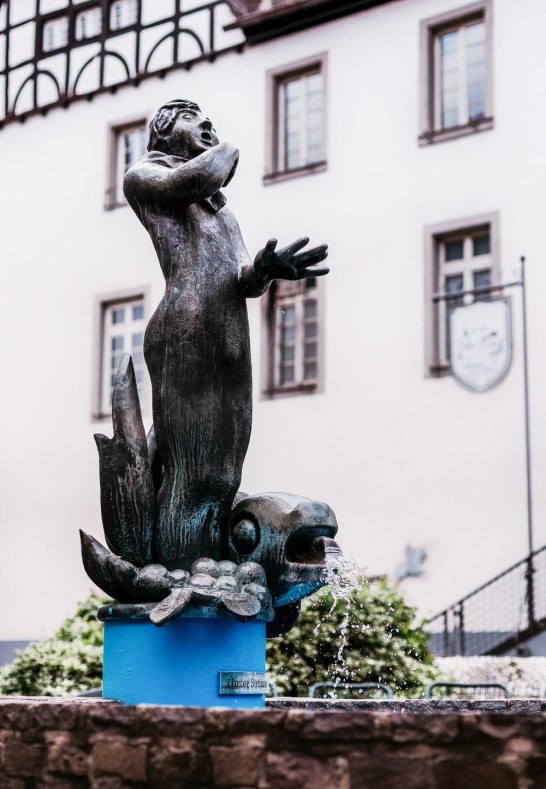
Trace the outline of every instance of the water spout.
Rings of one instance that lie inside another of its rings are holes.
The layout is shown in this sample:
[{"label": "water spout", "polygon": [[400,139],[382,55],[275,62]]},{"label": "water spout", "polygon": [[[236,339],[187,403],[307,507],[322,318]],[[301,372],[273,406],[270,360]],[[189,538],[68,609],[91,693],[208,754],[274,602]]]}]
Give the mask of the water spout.
[{"label": "water spout", "polygon": [[341,549],[334,539],[324,536],[318,536],[313,542],[313,550],[318,553],[321,553],[325,555],[334,555],[341,556],[342,552]]}]

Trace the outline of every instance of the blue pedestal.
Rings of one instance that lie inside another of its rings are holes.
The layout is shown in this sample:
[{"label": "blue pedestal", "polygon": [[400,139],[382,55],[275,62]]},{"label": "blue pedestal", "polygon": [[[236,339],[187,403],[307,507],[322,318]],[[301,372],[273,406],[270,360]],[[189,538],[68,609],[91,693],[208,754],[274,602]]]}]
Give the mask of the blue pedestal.
[{"label": "blue pedestal", "polygon": [[264,706],[265,698],[263,694],[241,695],[220,695],[219,672],[265,672],[265,621],[240,622],[229,619],[195,619],[179,618],[159,628],[147,620],[137,619],[105,621],[104,642],[103,697],[115,699],[127,704],[148,704],[198,706],[221,706],[235,708],[255,708]]}]

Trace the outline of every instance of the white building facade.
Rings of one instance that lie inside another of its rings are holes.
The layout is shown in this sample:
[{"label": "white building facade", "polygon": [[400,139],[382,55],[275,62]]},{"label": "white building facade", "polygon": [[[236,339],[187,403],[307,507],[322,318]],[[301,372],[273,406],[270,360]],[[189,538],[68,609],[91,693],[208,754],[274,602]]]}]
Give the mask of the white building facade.
[{"label": "white building facade", "polygon": [[520,290],[513,290],[513,362],[503,383],[483,395],[463,390],[448,373],[443,310],[432,294],[517,280],[521,254],[527,257],[535,546],[546,543],[546,408],[546,372],[540,347],[546,324],[542,301],[546,293],[540,190],[546,158],[546,108],[537,95],[537,78],[546,68],[541,32],[546,24],[546,5],[540,0],[396,0],[389,2],[205,2],[142,0],[86,2],[11,0],[0,7],[1,160],[3,429],[0,538],[0,642],[22,641],[50,634],[91,587],[80,560],[78,528],[102,538],[95,432],[111,434],[109,407],[111,376],[123,351],[132,352],[140,379],[145,426],[152,424],[150,394],[141,357],[143,329],[163,293],[164,283],[151,242],[119,191],[123,171],[145,148],[147,123],[160,104],[177,97],[195,100],[212,119],[221,138],[237,144],[241,153],[237,175],[225,191],[252,257],[274,236],[282,246],[303,235],[329,244],[331,274],[304,287],[283,283],[261,300],[249,301],[254,377],[254,422],[242,483],[245,491],[284,490],[327,501],[338,515],[340,545],[371,575],[396,573],[408,545],[421,550],[420,575],[402,583],[423,614],[433,613],[526,554],[527,544]]}]

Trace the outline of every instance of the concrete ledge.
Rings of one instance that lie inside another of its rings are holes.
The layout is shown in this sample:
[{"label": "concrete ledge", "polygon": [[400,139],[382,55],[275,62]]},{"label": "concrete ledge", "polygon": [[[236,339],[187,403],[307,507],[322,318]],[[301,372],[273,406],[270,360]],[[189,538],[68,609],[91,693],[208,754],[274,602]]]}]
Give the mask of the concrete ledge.
[{"label": "concrete ledge", "polygon": [[509,713],[535,713],[546,712],[546,699],[534,698],[491,699],[471,700],[445,699],[361,699],[339,700],[303,698],[279,698],[267,699],[266,704],[267,708],[280,709],[302,709],[311,710],[387,712],[396,713],[414,712],[419,714],[444,713],[490,712]]},{"label": "concrete ledge", "polygon": [[[468,789],[478,787],[501,789],[538,788],[546,786],[546,713],[512,706],[521,700],[482,703],[504,705],[492,712],[469,708],[455,711],[432,707],[443,702],[343,702],[352,706],[323,709],[318,699],[309,710],[310,700],[293,700],[300,708],[288,708],[284,699],[271,700],[269,710],[243,710],[133,706],[93,699],[26,699],[7,697],[0,700],[0,786],[4,789],[29,789],[33,787],[116,789],[121,787],[156,788],[231,787],[265,789],[370,789]],[[408,708],[420,704],[420,712]]]}]

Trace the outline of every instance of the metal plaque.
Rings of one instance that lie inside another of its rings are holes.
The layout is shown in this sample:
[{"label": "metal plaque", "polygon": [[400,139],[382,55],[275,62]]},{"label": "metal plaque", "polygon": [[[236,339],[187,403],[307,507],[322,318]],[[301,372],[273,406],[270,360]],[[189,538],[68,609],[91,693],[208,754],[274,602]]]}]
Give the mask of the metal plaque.
[{"label": "metal plaque", "polygon": [[476,392],[484,392],[494,387],[502,381],[510,368],[512,358],[511,305],[510,297],[485,301],[476,301],[469,305],[456,306],[449,314],[449,333],[450,365],[453,376],[463,387]]},{"label": "metal plaque", "polygon": [[266,672],[218,672],[219,676],[219,695],[266,695],[268,692],[268,680]]}]

